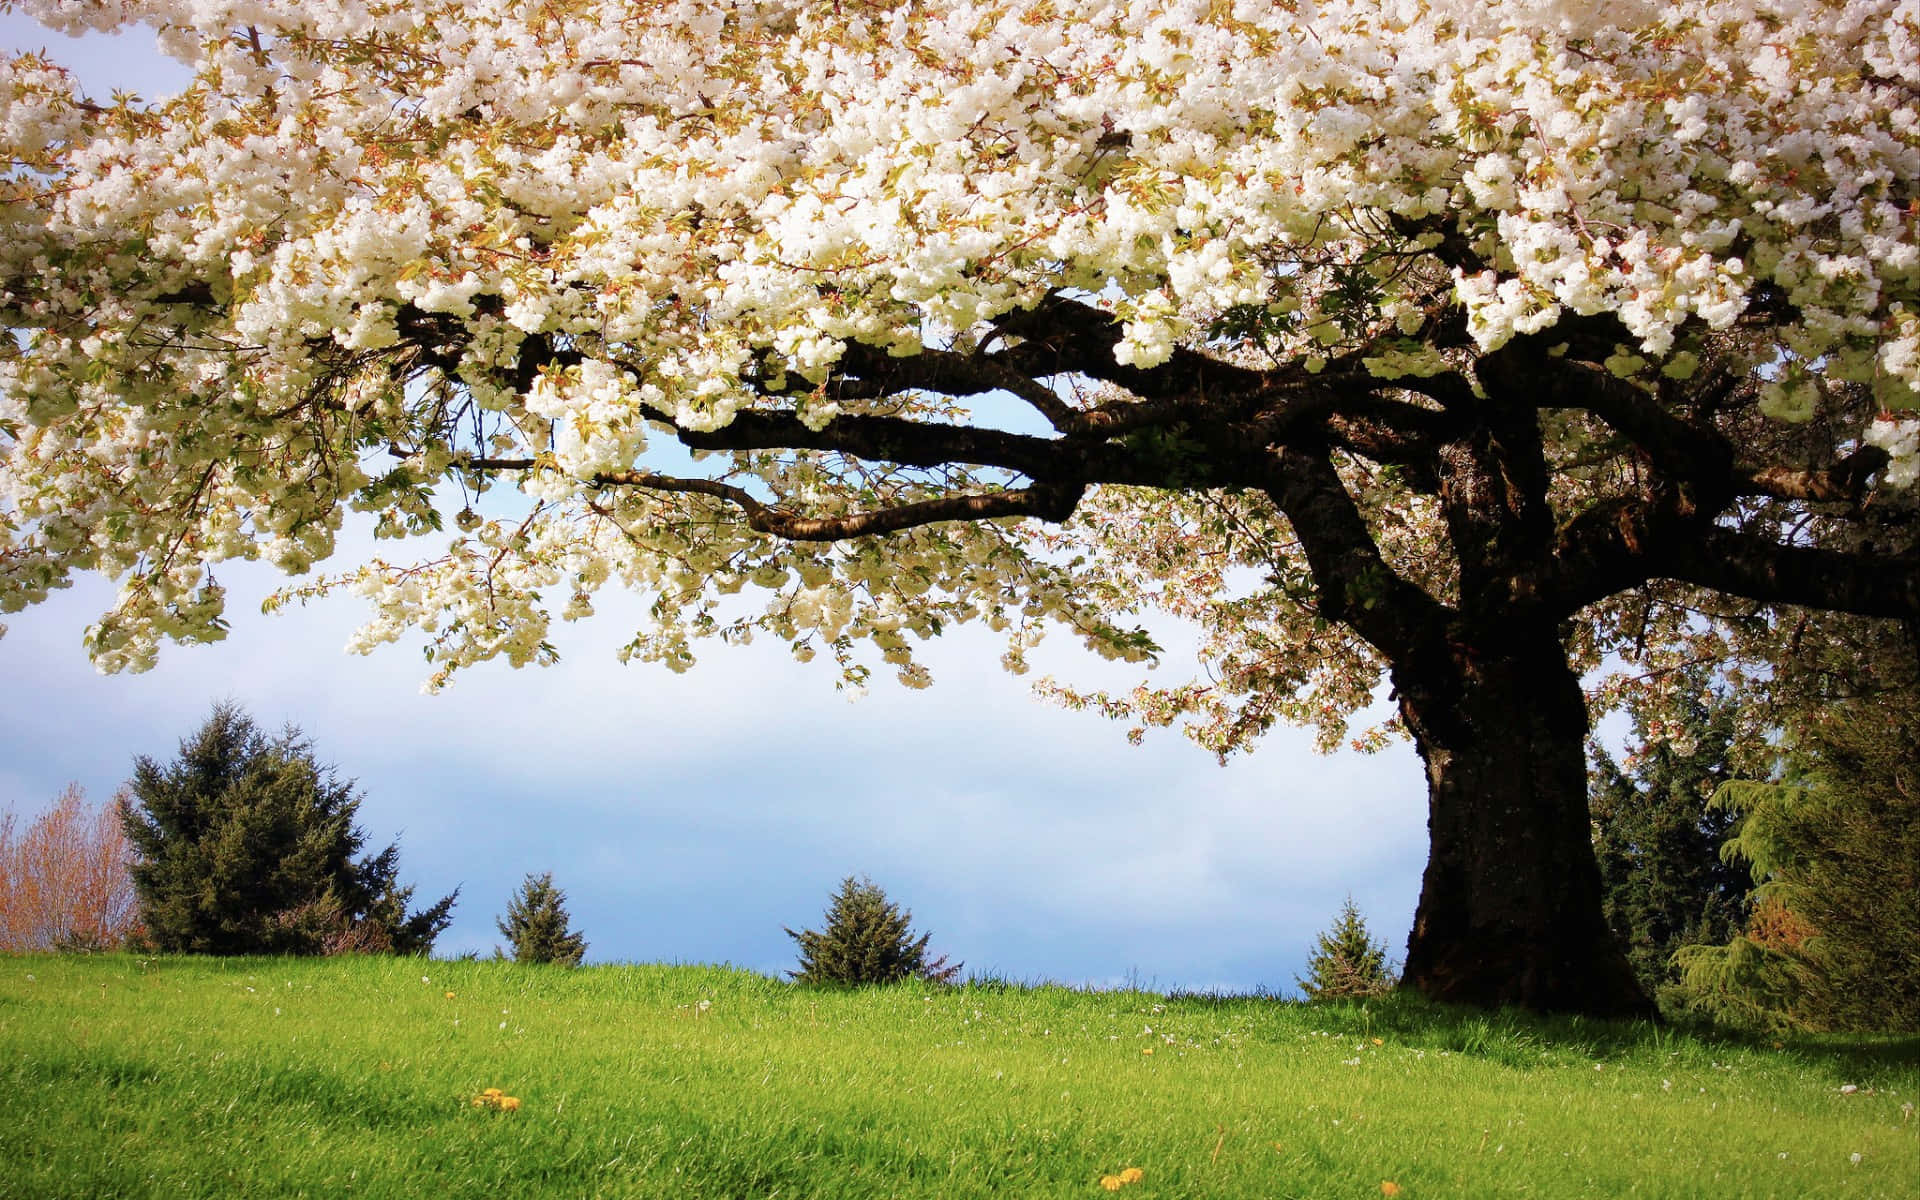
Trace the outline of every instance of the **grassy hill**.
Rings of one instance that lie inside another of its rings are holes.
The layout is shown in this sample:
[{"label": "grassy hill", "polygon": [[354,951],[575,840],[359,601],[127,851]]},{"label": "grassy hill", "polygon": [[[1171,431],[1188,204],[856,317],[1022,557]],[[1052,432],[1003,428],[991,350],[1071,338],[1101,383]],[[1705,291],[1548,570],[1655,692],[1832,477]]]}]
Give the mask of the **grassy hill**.
[{"label": "grassy hill", "polygon": [[[1438,1010],[1403,998],[1362,1008],[1320,1008],[1271,1000],[1013,987],[818,992],[723,967],[614,965],[576,971],[428,960],[159,959],[0,957],[0,1197],[894,1197],[1123,1197],[1920,1196],[1920,1039],[1797,1039],[1781,1045],[1705,1039],[1669,1030]],[[474,1103],[490,1087],[519,1103]]]}]

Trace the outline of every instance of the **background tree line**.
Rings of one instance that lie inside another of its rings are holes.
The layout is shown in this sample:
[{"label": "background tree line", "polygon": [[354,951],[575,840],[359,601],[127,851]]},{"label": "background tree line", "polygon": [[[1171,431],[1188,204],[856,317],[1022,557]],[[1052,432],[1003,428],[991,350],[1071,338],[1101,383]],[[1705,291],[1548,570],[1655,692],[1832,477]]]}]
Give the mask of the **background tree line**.
[{"label": "background tree line", "polygon": [[1595,746],[1590,791],[1595,845],[1605,884],[1607,917],[1645,985],[1670,1015],[1691,1015],[1738,1027],[1920,1031],[1920,659],[1911,627],[1895,631],[1830,617],[1802,622],[1791,648],[1765,680],[1734,690],[1703,666],[1686,668],[1682,685],[1695,696],[1676,721],[1637,720],[1624,765]]},{"label": "background tree line", "polygon": [[[1784,662],[1766,689],[1733,690],[1704,664],[1679,668],[1677,686],[1688,698],[1661,720],[1638,716],[1622,759],[1594,744],[1590,780],[1593,835],[1606,893],[1606,915],[1643,984],[1667,1012],[1734,1026],[1850,1030],[1920,1030],[1920,676],[1911,639],[1870,656],[1829,630],[1820,648]],[[416,911],[398,876],[398,844],[370,853],[356,820],[361,798],[293,727],[269,737],[235,706],[222,703],[167,763],[140,756],[131,781],[108,803],[93,806],[75,785],[18,833],[13,814],[0,815],[0,950],[118,949],[211,954],[428,953],[449,922],[458,891]],[[927,952],[928,937],[870,880],[847,877],[831,901],[821,930],[788,930],[800,949],[799,982],[858,985],[914,978],[951,983],[960,969]],[[1310,1000],[1366,999],[1392,988],[1393,968],[1350,898],[1311,956],[1299,983]],[[508,944],[496,953],[520,962],[578,966],[587,948],[550,873],[527,875],[496,925]]]}]

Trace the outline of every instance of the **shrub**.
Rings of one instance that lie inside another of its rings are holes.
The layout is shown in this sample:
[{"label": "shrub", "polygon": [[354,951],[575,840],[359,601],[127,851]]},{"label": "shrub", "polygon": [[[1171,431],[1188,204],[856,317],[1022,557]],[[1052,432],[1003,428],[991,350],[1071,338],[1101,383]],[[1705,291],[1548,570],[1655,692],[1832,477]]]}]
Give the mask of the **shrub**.
[{"label": "shrub", "polygon": [[1385,945],[1373,940],[1355,903],[1349,895],[1331,929],[1319,935],[1317,947],[1307,962],[1308,975],[1296,979],[1309,1000],[1315,1001],[1363,998],[1386,994],[1395,984],[1396,978],[1388,962]]},{"label": "shrub", "polygon": [[117,801],[96,807],[88,803],[78,785],[68,785],[51,808],[32,821],[16,840],[12,812],[0,818],[0,950],[15,951],[112,949],[121,946],[137,926],[137,906],[131,872],[132,851],[119,822]]},{"label": "shrub", "polygon": [[552,876],[549,872],[536,876],[528,874],[509,903],[505,916],[496,921],[498,929],[508,940],[514,961],[520,963],[550,963],[568,967],[579,966],[587,945],[581,934],[567,929],[569,918],[564,905],[566,893],[552,884]]},{"label": "shrub", "polygon": [[846,877],[828,907],[824,932],[784,930],[800,947],[800,969],[789,974],[800,983],[848,985],[884,984],[916,977],[945,985],[957,980],[963,964],[948,965],[944,956],[929,959],[926,954],[930,933],[914,938],[910,926],[911,914],[887,899],[885,893],[867,878]]}]

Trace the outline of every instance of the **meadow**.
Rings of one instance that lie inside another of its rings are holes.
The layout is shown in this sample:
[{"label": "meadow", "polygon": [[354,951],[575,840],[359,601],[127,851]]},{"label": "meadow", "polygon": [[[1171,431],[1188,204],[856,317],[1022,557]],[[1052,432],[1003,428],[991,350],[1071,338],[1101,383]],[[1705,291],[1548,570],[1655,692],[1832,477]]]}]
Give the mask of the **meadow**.
[{"label": "meadow", "polygon": [[374,1197],[1128,1197],[1912,1197],[1920,1193],[1920,1038],[1726,1039],[1661,1028],[1440,1009],[1401,997],[1362,1006],[1312,1006],[1261,997],[1180,996],[991,984],[836,992],[805,989],[749,972],[706,966],[601,966],[572,971],[487,961],[0,956],[0,1197]]}]

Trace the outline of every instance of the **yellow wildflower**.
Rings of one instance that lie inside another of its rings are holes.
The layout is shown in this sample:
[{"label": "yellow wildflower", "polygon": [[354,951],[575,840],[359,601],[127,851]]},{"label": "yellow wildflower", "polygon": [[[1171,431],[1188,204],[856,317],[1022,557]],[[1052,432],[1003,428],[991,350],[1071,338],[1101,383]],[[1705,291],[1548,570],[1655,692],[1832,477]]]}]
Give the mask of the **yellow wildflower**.
[{"label": "yellow wildflower", "polygon": [[1380,1188],[1382,1195],[1386,1197],[1394,1197],[1399,1195],[1401,1190],[1395,1181],[1387,1180],[1381,1183]]},{"label": "yellow wildflower", "polygon": [[1106,1175],[1101,1178],[1099,1186],[1108,1191],[1118,1191],[1124,1186],[1124,1182],[1118,1175]]},{"label": "yellow wildflower", "polygon": [[473,1107],[491,1108],[497,1111],[515,1111],[521,1106],[519,1098],[507,1095],[500,1088],[487,1088],[472,1100]]},{"label": "yellow wildflower", "polygon": [[1123,1170],[1119,1177],[1123,1183],[1129,1184],[1143,1181],[1144,1173],[1140,1167],[1130,1167]]}]

